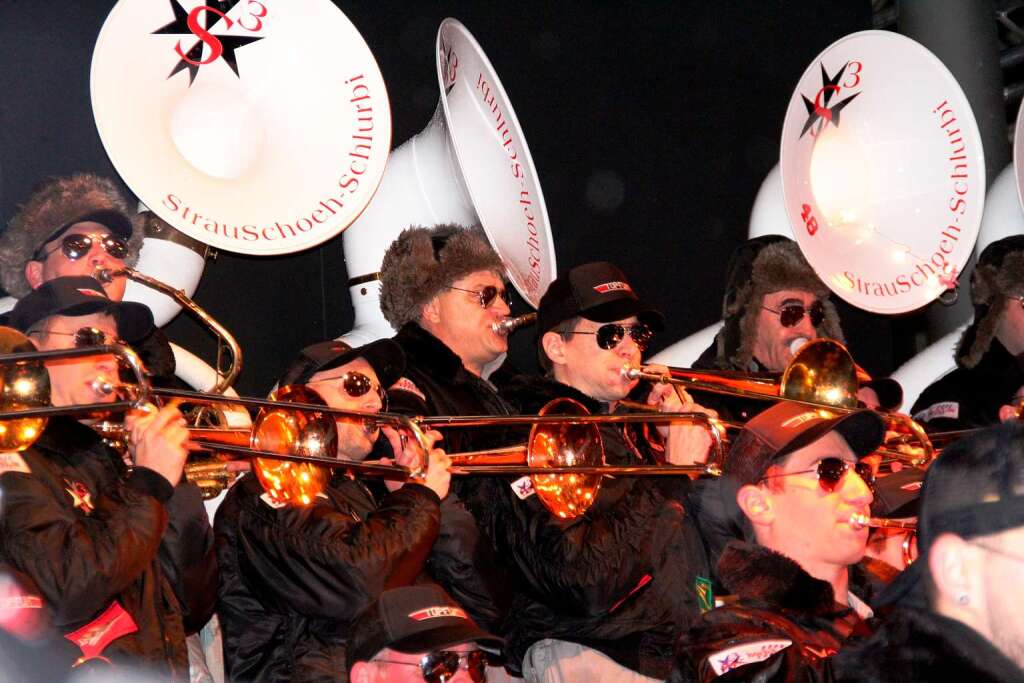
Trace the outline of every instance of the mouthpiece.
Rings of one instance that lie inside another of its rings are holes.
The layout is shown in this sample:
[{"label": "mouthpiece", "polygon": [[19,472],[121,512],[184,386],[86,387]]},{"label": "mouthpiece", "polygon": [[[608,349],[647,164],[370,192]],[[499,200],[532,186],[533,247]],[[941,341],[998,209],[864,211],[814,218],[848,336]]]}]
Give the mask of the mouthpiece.
[{"label": "mouthpiece", "polygon": [[622,376],[627,379],[631,380],[640,378],[643,376],[643,372],[641,368],[637,368],[627,364],[622,366],[621,372]]},{"label": "mouthpiece", "polygon": [[809,340],[806,338],[801,337],[795,339],[791,342],[790,347],[791,354],[795,355]]},{"label": "mouthpiece", "polygon": [[92,381],[91,386],[94,392],[100,395],[107,396],[114,394],[117,390],[117,386],[110,382],[105,377],[98,377]]},{"label": "mouthpiece", "polygon": [[910,520],[890,519],[870,517],[859,513],[854,513],[850,519],[851,526],[858,530],[865,528],[896,528],[912,530],[917,528],[916,521]]},{"label": "mouthpiece", "polygon": [[493,332],[500,335],[506,336],[517,329],[535,322],[537,317],[536,313],[531,312],[520,316],[508,318],[496,323],[491,326]]}]

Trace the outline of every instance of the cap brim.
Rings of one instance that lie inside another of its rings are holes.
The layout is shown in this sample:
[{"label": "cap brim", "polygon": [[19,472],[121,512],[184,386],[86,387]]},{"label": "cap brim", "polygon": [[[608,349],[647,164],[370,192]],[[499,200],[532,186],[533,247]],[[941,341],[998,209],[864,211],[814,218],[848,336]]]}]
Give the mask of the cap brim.
[{"label": "cap brim", "polygon": [[148,306],[141,303],[121,301],[108,303],[106,308],[116,320],[118,329],[118,336],[123,340],[130,343],[138,341],[149,334],[155,325],[152,313]]},{"label": "cap brim", "polygon": [[387,648],[408,654],[432,651],[470,642],[474,642],[480,645],[495,648],[500,648],[505,644],[502,639],[488,633],[472,623],[466,623],[442,627],[421,632],[388,644]]},{"label": "cap brim", "polygon": [[313,370],[310,375],[344,365],[358,358],[364,358],[374,370],[382,387],[388,388],[396,382],[402,375],[405,369],[405,358],[404,353],[399,345],[391,339],[381,339],[353,349],[338,356]]}]

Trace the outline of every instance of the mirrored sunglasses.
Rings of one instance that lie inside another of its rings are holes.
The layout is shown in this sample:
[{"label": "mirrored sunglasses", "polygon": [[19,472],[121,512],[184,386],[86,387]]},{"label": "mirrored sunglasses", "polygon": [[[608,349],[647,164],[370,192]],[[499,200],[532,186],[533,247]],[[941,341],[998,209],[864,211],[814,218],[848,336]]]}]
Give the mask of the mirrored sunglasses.
[{"label": "mirrored sunglasses", "polygon": [[594,335],[599,347],[606,350],[612,350],[618,346],[628,334],[641,351],[645,350],[649,344],[653,335],[651,328],[643,322],[627,326],[615,323],[610,323],[601,326],[595,331],[571,331],[570,334],[583,334]]},{"label": "mirrored sunglasses", "polygon": [[386,391],[379,383],[375,382],[369,377],[362,372],[351,370],[337,377],[328,378],[320,381],[329,382],[339,382],[342,388],[350,398],[359,398],[367,394],[372,390],[376,391],[384,410],[386,410],[388,404]]},{"label": "mirrored sunglasses", "polygon": [[480,290],[472,290],[448,286],[447,289],[469,293],[477,295],[480,306],[486,309],[499,297],[507,306],[511,306],[511,293],[505,288],[499,288],[493,285],[489,285]]},{"label": "mirrored sunglasses", "polygon": [[764,310],[779,315],[780,323],[783,327],[792,327],[798,324],[802,320],[805,315],[809,316],[812,326],[816,328],[820,326],[824,319],[825,313],[823,304],[819,301],[815,301],[810,307],[805,308],[802,304],[796,303],[787,304],[783,306],[778,310],[763,306]]},{"label": "mirrored sunglasses", "polygon": [[94,243],[98,241],[102,248],[113,258],[124,261],[128,254],[128,248],[126,240],[116,235],[84,234],[73,233],[75,234],[65,234],[61,239],[60,244],[44,252],[42,247],[35,253],[34,260],[41,261],[46,259],[51,254],[60,249],[68,260],[75,261],[87,255],[91,250]]},{"label": "mirrored sunglasses", "polygon": [[873,469],[869,463],[862,461],[851,463],[839,457],[827,457],[819,460],[815,468],[796,472],[782,473],[771,475],[765,475],[762,480],[781,477],[813,473],[817,475],[819,483],[824,491],[831,493],[835,490],[848,470],[852,468],[861,478],[868,487],[873,491],[875,486],[875,477]]},{"label": "mirrored sunglasses", "polygon": [[471,680],[475,683],[482,683],[486,681],[486,653],[478,650],[465,653],[443,650],[431,652],[424,656],[418,665],[413,663],[382,659],[374,660],[392,664],[412,666],[419,666],[424,680],[428,683],[446,683],[454,678],[460,669],[466,669]]},{"label": "mirrored sunglasses", "polygon": [[[74,338],[74,344],[75,348],[110,345],[118,344],[125,345],[124,341],[116,337],[112,336],[101,330],[93,327],[83,327],[74,332],[60,332],[50,331],[45,334],[64,336],[69,336]],[[43,334],[43,332],[38,332],[38,334]]]}]

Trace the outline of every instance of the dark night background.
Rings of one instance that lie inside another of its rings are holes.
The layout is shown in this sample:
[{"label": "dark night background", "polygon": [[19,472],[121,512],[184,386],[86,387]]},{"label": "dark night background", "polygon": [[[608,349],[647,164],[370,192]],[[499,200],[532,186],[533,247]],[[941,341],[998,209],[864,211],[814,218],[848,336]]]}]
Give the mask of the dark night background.
[{"label": "dark night background", "polygon": [[[394,145],[423,129],[438,103],[433,47],[438,24],[447,15],[460,19],[483,46],[510,96],[537,166],[550,215],[560,270],[597,258],[615,261],[631,276],[637,289],[664,309],[669,327],[655,342],[654,351],[719,319],[727,256],[746,237],[750,210],[759,185],[776,162],[784,110],[798,77],[818,52],[843,35],[872,27],[872,5],[866,0],[809,0],[805,2],[661,2],[619,3],[526,1],[515,3],[455,2],[336,2],[364,36],[382,69],[392,104]],[[45,176],[85,170],[114,175],[96,132],[89,103],[88,78],[92,46],[111,3],[75,0],[0,0],[0,225],[4,225],[35,183]],[[263,393],[300,346],[346,332],[353,324],[340,236],[317,249],[281,258],[251,258],[222,253],[207,265],[195,299],[240,339],[247,366],[236,388],[243,394]],[[853,355],[872,372],[887,372],[908,356],[914,320],[893,321],[843,307],[841,313]],[[168,328],[171,339],[210,360],[212,343],[192,320],[179,316]],[[518,334],[516,358],[525,358],[532,334]]]}]

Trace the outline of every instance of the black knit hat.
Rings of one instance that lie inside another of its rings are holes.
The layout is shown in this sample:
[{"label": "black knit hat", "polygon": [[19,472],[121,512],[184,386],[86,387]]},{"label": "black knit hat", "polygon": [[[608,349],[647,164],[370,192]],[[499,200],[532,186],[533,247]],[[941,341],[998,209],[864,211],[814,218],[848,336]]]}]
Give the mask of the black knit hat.
[{"label": "black knit hat", "polygon": [[1024,235],[1014,235],[991,243],[981,252],[971,277],[971,296],[974,307],[974,319],[961,336],[956,352],[957,365],[969,368],[975,367],[989,349],[1004,311],[1006,301],[1011,298],[1024,296]]},{"label": "black knit hat", "polygon": [[496,648],[502,647],[503,641],[480,628],[458,604],[439,586],[432,584],[421,584],[387,590],[355,618],[349,631],[347,654],[349,666],[359,661],[370,661],[377,653],[386,648],[409,654],[427,652],[469,642]]}]

